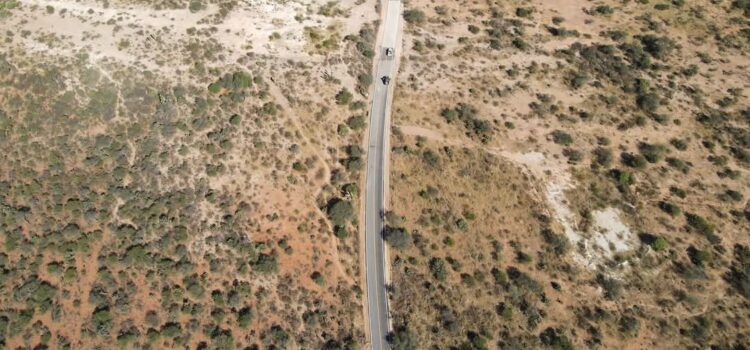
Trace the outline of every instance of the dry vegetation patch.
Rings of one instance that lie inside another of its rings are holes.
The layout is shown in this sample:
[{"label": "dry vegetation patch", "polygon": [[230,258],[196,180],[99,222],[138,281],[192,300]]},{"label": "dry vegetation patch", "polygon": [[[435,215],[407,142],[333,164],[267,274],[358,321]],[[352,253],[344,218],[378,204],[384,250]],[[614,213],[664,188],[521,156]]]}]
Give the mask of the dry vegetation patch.
[{"label": "dry vegetation patch", "polygon": [[[463,193],[475,213],[486,212],[502,201],[492,198],[522,192],[535,200],[531,205],[516,198],[531,219],[494,223],[495,217],[484,218],[494,230],[489,234],[469,223],[464,240],[485,242],[477,247],[456,243],[418,251],[428,256],[418,259],[415,248],[393,254],[393,296],[402,306],[395,309],[397,330],[392,338],[397,348],[409,348],[411,343],[474,348],[588,347],[593,348],[653,347],[668,348],[703,347],[732,348],[746,343],[747,318],[746,275],[736,273],[748,244],[748,136],[749,23],[744,2],[620,1],[595,2],[568,0],[557,2],[530,1],[441,3],[413,1],[407,5],[407,31],[393,118],[404,138],[393,150],[419,150],[394,157],[392,206],[408,219],[403,231],[422,230],[433,223],[408,217],[421,216],[434,205],[402,195],[428,185],[445,193]],[[474,272],[460,271],[460,280],[435,281],[429,271],[431,257],[468,256],[489,249],[491,241],[513,241],[518,250],[505,243],[504,257],[488,266],[509,275],[507,284],[471,283]],[[400,158],[419,156],[420,146],[432,148],[442,167],[440,175],[423,176],[399,167]],[[537,301],[519,299],[512,274],[538,282]],[[462,164],[483,173],[483,178],[465,182],[455,179],[448,165]],[[476,160],[475,152],[490,154],[515,164],[493,169]],[[523,186],[501,178],[516,171],[527,175]],[[430,298],[401,298],[402,291],[417,290]],[[477,310],[462,314],[476,300],[482,304]],[[488,178],[487,191],[471,192]],[[443,149],[472,149],[449,156]],[[440,309],[454,321],[447,328]],[[553,251],[552,264],[545,259]]]}]

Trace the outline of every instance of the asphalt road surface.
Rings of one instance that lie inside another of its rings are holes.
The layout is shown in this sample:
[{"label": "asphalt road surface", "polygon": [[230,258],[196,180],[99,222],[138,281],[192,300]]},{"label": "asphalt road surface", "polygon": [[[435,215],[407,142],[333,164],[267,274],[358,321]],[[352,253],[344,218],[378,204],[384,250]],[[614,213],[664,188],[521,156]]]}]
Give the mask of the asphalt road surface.
[{"label": "asphalt road surface", "polygon": [[[382,233],[384,228],[383,216],[384,210],[384,179],[386,175],[386,145],[385,138],[390,112],[389,85],[385,85],[381,78],[388,75],[395,84],[396,64],[395,56],[399,54],[400,46],[398,42],[400,28],[402,3],[397,0],[385,0],[386,16],[381,29],[383,33],[381,43],[376,59],[378,60],[374,84],[368,145],[365,198],[365,254],[368,313],[372,350],[390,349],[386,337],[390,329],[388,303],[385,280],[385,269],[384,244]],[[395,48],[394,57],[386,57],[384,48]]]}]

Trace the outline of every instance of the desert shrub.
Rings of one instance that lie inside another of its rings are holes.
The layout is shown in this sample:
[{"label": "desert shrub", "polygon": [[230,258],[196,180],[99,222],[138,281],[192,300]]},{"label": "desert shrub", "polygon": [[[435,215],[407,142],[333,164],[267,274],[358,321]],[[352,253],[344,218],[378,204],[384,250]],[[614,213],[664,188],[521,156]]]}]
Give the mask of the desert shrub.
[{"label": "desert shrub", "polygon": [[425,20],[425,15],[423,11],[416,9],[411,9],[409,10],[403,11],[403,17],[406,22],[413,24],[420,24],[424,22]]},{"label": "desert shrub", "polygon": [[434,198],[439,195],[439,191],[437,188],[428,185],[424,190],[419,190],[418,195],[422,198],[429,199]]},{"label": "desert shrub", "polygon": [[[571,59],[576,61],[580,71],[589,72],[593,72],[598,76],[607,78],[613,83],[627,91],[632,89],[637,78],[637,73],[632,69],[628,65],[616,52],[615,47],[608,45],[598,45],[586,46],[579,44],[574,44],[569,51],[565,51],[564,53],[571,55]],[[575,55],[576,51],[578,54],[577,58]],[[626,57],[631,57],[626,53]]]},{"label": "desert shrub", "polygon": [[496,284],[503,285],[503,286],[507,285],[509,281],[508,276],[506,272],[500,269],[496,268],[492,268],[491,273]]},{"label": "desert shrub", "polygon": [[350,103],[352,101],[353,97],[352,93],[347,90],[349,89],[343,88],[336,94],[335,99],[336,103],[340,105],[346,105]]},{"label": "desert shrub", "polygon": [[353,218],[354,214],[354,209],[351,203],[348,201],[340,199],[333,199],[329,204],[327,209],[327,213],[329,217],[334,224],[338,226],[344,226],[347,222]]},{"label": "desert shrub", "polygon": [[658,95],[651,93],[640,94],[636,99],[636,102],[639,108],[640,108],[646,112],[655,112],[660,105],[660,101]]},{"label": "desert shrub", "polygon": [[676,169],[686,174],[688,173],[690,169],[690,165],[686,162],[680,159],[673,157],[667,157],[666,160],[667,164],[671,167]]},{"label": "desert shrub", "polygon": [[673,186],[669,188],[670,192],[670,193],[680,198],[686,198],[687,194],[687,192],[683,189],[676,187]]},{"label": "desert shrub", "polygon": [[650,246],[656,251],[663,251],[669,245],[664,237],[658,236],[660,237],[656,237],[651,243]]},{"label": "desert shrub", "polygon": [[393,211],[391,210],[390,210],[385,213],[384,217],[387,224],[392,226],[395,227],[401,227],[405,218],[399,215]]},{"label": "desert shrub", "polygon": [[358,77],[358,83],[363,87],[367,87],[371,85],[373,81],[373,78],[371,74],[360,74]]},{"label": "desert shrub", "polygon": [[334,229],[334,234],[337,238],[342,239],[348,238],[350,234],[348,230],[345,226],[335,226]]},{"label": "desert shrub", "polygon": [[91,317],[91,320],[95,334],[102,336],[108,336],[110,333],[113,321],[113,317],[108,307],[100,307],[95,309]]},{"label": "desert shrub", "polygon": [[647,34],[649,35],[645,35],[637,37],[640,41],[643,46],[645,51],[652,55],[654,57],[660,59],[664,59],[675,47],[675,42],[669,38],[664,36],[658,36]]},{"label": "desert shrub", "polygon": [[743,12],[746,17],[750,17],[750,0],[733,0],[732,4],[732,8],[742,10]]},{"label": "desert shrub", "polygon": [[675,148],[682,151],[686,150],[688,146],[687,143],[683,140],[675,138],[674,138],[670,140],[670,144]]},{"label": "desert shrub", "polygon": [[357,116],[353,116],[348,119],[347,124],[350,128],[356,130],[363,129],[366,125],[366,124],[364,116],[360,115],[355,115]]},{"label": "desert shrub", "polygon": [[537,281],[527,274],[515,267],[511,266],[506,269],[507,275],[513,285],[524,290],[537,294],[541,294],[544,290],[542,285]]},{"label": "desert shrub", "polygon": [[479,350],[487,350],[488,348],[488,344],[487,346],[488,341],[485,337],[478,333],[473,331],[469,331],[468,333],[467,331],[467,337],[472,348],[472,349]]},{"label": "desert shrub", "polygon": [[629,172],[617,169],[613,169],[610,171],[610,175],[616,182],[619,190],[623,192],[627,189],[627,187],[635,183],[635,178],[633,174]]},{"label": "desert shrub", "polygon": [[613,155],[611,149],[601,147],[597,147],[593,152],[596,163],[604,167],[607,167],[611,165],[613,160]]},{"label": "desert shrub", "polygon": [[423,152],[422,157],[423,161],[429,166],[433,168],[437,168],[438,167],[440,162],[440,158],[438,154],[435,152],[429,149],[428,149]]},{"label": "desert shrub", "polygon": [[218,83],[210,83],[207,88],[209,92],[213,93],[217,93],[221,91],[221,85]]},{"label": "desert shrub", "polygon": [[433,277],[439,281],[445,281],[447,277],[447,271],[445,267],[445,263],[443,259],[436,257],[434,257],[429,260],[429,268],[431,273]]},{"label": "desert shrub", "polygon": [[473,106],[466,103],[461,103],[453,108],[446,108],[441,111],[441,116],[449,123],[456,121],[461,121],[468,132],[469,136],[478,138],[481,142],[486,142],[490,140],[493,129],[491,125],[488,121],[478,118],[477,116],[478,110]]},{"label": "desert shrub", "polygon": [[403,228],[396,228],[387,226],[384,231],[384,240],[390,245],[395,248],[399,249],[403,249],[410,246],[412,243],[412,239],[407,230]]},{"label": "desert shrub", "polygon": [[677,217],[681,214],[681,210],[680,207],[672,203],[665,201],[660,201],[658,205],[661,210],[673,217]]},{"label": "desert shrub", "polygon": [[742,193],[738,191],[730,189],[727,189],[723,194],[719,195],[719,198],[724,201],[731,201],[738,202],[742,201],[744,197]]},{"label": "desert shrub", "polygon": [[566,236],[559,234],[557,234],[550,229],[543,229],[541,233],[545,241],[549,245],[549,249],[553,252],[558,255],[563,255],[569,250],[570,246],[569,242]]},{"label": "desert shrub", "polygon": [[715,244],[720,243],[721,239],[715,235],[715,226],[706,219],[699,215],[694,213],[687,213],[685,214],[689,227],[690,227],[697,232],[705,236],[711,243]]},{"label": "desert shrub", "polygon": [[722,170],[717,172],[717,174],[720,178],[724,178],[737,179],[739,178],[741,174],[738,170],[734,170],[730,168],[725,168]]},{"label": "desert shrub", "polygon": [[634,168],[639,169],[645,168],[648,162],[644,156],[639,154],[636,155],[628,152],[622,152],[621,155],[621,160],[624,165]]},{"label": "desert shrub", "polygon": [[418,343],[416,338],[409,329],[404,326],[398,326],[387,336],[387,340],[390,344],[394,350],[414,350],[419,348]]},{"label": "desert shrub", "polygon": [[565,146],[569,145],[573,143],[573,137],[569,134],[561,130],[556,130],[551,133],[551,134],[553,142],[557,144],[563,145]]},{"label": "desert shrub", "polygon": [[580,33],[576,30],[570,30],[563,28],[550,26],[546,26],[547,29],[553,36],[565,38],[566,37],[579,37]]},{"label": "desert shrub", "polygon": [[638,319],[634,317],[630,316],[623,316],[618,322],[618,327],[620,331],[624,334],[632,337],[637,335],[639,331],[640,327],[640,323]]},{"label": "desert shrub", "polygon": [[325,280],[323,276],[320,272],[316,271],[310,275],[310,278],[317,284],[322,286],[325,282]]},{"label": "desert shrub", "polygon": [[619,30],[609,30],[602,33],[602,36],[606,37],[614,41],[619,41],[617,42],[624,40],[628,35],[625,31]]},{"label": "desert shrub", "polygon": [[518,49],[523,51],[529,49],[530,45],[524,40],[520,37],[516,37],[511,41],[512,45]]},{"label": "desert shrub", "polygon": [[652,144],[641,142],[638,146],[640,152],[645,158],[648,162],[652,163],[656,163],[660,161],[663,157],[667,150],[665,146],[660,144]]},{"label": "desert shrub", "polygon": [[573,344],[563,331],[555,328],[548,327],[544,331],[540,333],[539,338],[542,344],[548,347],[559,350],[573,350],[574,348]]},{"label": "desert shrub", "polygon": [[705,267],[712,260],[712,256],[710,252],[704,250],[700,250],[691,245],[687,250],[688,256],[691,262],[697,266],[701,267]]},{"label": "desert shrub", "polygon": [[616,279],[604,276],[603,274],[599,274],[596,279],[597,283],[604,289],[604,294],[606,298],[611,300],[618,299],[622,294],[624,288],[622,282]]},{"label": "desert shrub", "polygon": [[467,231],[469,227],[468,224],[468,222],[463,218],[459,218],[461,219],[456,220],[455,224],[458,229],[462,231]]},{"label": "desert shrub", "polygon": [[195,13],[201,11],[206,7],[204,3],[198,0],[191,0],[189,4],[189,8],[190,12]]},{"label": "desert shrub", "polygon": [[576,90],[580,88],[584,85],[590,80],[589,76],[583,72],[578,71],[573,73],[572,73],[568,81],[568,83],[572,88]]},{"label": "desert shrub", "polygon": [[581,161],[583,158],[583,153],[580,151],[576,149],[567,148],[563,150],[563,155],[567,157],[569,162],[574,163]]},{"label": "desert shrub", "polygon": [[724,279],[741,295],[750,300],[750,247],[739,244],[734,245],[734,259],[729,271],[724,275]]},{"label": "desert shrub", "polygon": [[517,7],[515,12],[517,17],[527,18],[531,17],[532,14],[534,9],[533,8],[519,7]]},{"label": "desert shrub", "polygon": [[599,5],[594,7],[592,12],[595,14],[602,15],[610,15],[614,13],[614,8],[608,5]]},{"label": "desert shrub", "polygon": [[476,279],[471,274],[465,273],[461,273],[460,276],[462,283],[468,287],[474,287],[476,284]]},{"label": "desert shrub", "polygon": [[526,264],[532,262],[533,258],[527,253],[520,250],[518,250],[515,257],[517,262]]},{"label": "desert shrub", "polygon": [[276,254],[259,254],[256,261],[252,265],[254,270],[263,273],[274,273],[278,271],[278,258]]}]

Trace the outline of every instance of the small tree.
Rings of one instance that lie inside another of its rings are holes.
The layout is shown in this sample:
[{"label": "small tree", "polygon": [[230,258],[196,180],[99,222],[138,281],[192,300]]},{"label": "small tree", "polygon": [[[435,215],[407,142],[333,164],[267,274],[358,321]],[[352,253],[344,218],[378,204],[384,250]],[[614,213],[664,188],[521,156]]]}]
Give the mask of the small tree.
[{"label": "small tree", "polygon": [[350,202],[340,199],[335,199],[329,204],[327,212],[329,217],[334,224],[338,226],[345,226],[348,221],[353,217],[354,213],[354,209]]}]

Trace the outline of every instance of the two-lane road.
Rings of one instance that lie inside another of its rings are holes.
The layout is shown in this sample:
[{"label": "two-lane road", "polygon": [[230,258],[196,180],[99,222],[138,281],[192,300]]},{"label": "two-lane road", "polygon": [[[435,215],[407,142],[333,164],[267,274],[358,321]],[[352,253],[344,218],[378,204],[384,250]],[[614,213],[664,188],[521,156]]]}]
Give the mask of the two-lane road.
[{"label": "two-lane road", "polygon": [[[388,302],[385,279],[385,266],[384,245],[382,233],[384,228],[383,216],[385,205],[385,185],[387,153],[387,137],[389,124],[390,106],[389,85],[385,85],[381,78],[388,75],[395,84],[397,56],[400,52],[399,33],[401,25],[401,15],[402,5],[399,0],[384,0],[386,17],[381,28],[382,34],[377,56],[377,67],[375,71],[374,84],[368,143],[365,197],[365,260],[368,314],[372,350],[390,349],[386,337],[390,329]],[[395,48],[394,57],[386,57],[384,48]]]}]

